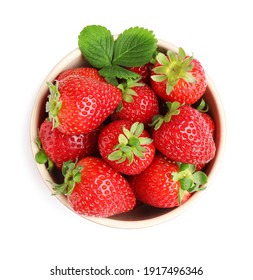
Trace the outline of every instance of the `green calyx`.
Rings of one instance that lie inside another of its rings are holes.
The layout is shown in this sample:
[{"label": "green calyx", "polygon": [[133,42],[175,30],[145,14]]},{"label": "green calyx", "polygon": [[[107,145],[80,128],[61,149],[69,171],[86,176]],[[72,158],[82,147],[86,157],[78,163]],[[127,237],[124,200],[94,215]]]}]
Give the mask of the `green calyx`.
[{"label": "green calyx", "polygon": [[177,54],[170,50],[168,50],[166,54],[159,52],[156,58],[160,65],[156,67],[152,70],[157,74],[150,77],[157,82],[167,81],[166,88],[166,93],[169,95],[172,91],[174,87],[180,79],[184,79],[187,82],[195,84],[196,80],[191,73],[191,70],[194,68],[193,57],[194,56],[186,57],[185,51],[180,47]]},{"label": "green calyx", "polygon": [[76,183],[80,183],[81,181],[81,172],[83,169],[83,167],[81,166],[76,166],[77,160],[76,161],[76,162],[69,161],[64,163],[62,167],[62,173],[64,177],[64,182],[61,184],[54,184],[54,187],[55,195],[59,194],[70,195],[74,189]]},{"label": "green calyx", "polygon": [[[121,90],[122,94],[122,100],[129,103],[133,103],[134,101],[133,95],[134,96],[139,96],[133,88],[139,86],[144,86],[144,84],[143,83],[139,83],[137,82],[141,79],[139,78],[137,79],[128,79],[124,82],[120,83],[117,87]],[[116,110],[118,112],[123,109],[123,104],[121,101],[120,103]]]},{"label": "green calyx", "polygon": [[39,150],[36,154],[35,157],[36,162],[40,164],[46,164],[47,166],[47,168],[49,172],[52,171],[52,170],[54,166],[53,162],[49,159],[42,147],[41,141],[40,140],[38,136],[35,141]]},{"label": "green calyx", "polygon": [[195,173],[195,165],[182,163],[181,165],[180,163],[179,171],[177,172],[173,172],[172,175],[172,179],[175,181],[179,181],[180,185],[180,187],[178,197],[179,204],[181,204],[183,196],[186,191],[190,193],[203,190],[207,187],[203,186],[207,184],[208,179],[207,175],[204,172],[200,171],[196,171]]},{"label": "green calyx", "polygon": [[46,112],[48,113],[49,119],[52,123],[52,129],[53,129],[59,126],[60,124],[58,117],[58,113],[62,105],[62,103],[60,100],[60,93],[58,89],[58,83],[56,80],[55,86],[53,83],[49,82],[47,82],[47,83],[50,93],[48,100],[46,104]]},{"label": "green calyx", "polygon": [[196,109],[200,112],[204,113],[208,112],[209,108],[209,105],[205,102],[206,101],[202,98],[199,104]]},{"label": "green calyx", "polygon": [[173,116],[177,115],[180,113],[180,109],[178,108],[182,105],[179,102],[175,101],[173,103],[169,102],[166,102],[167,108],[168,106],[168,111],[165,116],[157,115],[153,117],[152,122],[150,125],[151,126],[153,126],[155,130],[158,130],[164,122],[169,122]]},{"label": "green calyx", "polygon": [[117,161],[117,163],[123,163],[127,158],[130,166],[132,164],[134,160],[134,156],[141,158],[145,158],[144,153],[147,152],[147,149],[141,145],[146,145],[151,144],[153,140],[151,138],[145,137],[140,137],[144,129],[144,127],[143,123],[136,122],[131,126],[130,130],[129,130],[124,127],[122,129],[123,133],[118,136],[118,144],[114,146],[113,150],[114,150],[108,157],[109,160],[113,161]]}]

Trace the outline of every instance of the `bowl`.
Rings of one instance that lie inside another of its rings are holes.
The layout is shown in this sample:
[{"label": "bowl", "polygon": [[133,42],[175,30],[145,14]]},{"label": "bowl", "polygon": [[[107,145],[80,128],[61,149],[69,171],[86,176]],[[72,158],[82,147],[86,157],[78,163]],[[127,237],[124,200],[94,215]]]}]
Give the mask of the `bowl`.
[{"label": "bowl", "polygon": [[[81,216],[88,220],[102,225],[117,228],[142,228],[157,225],[167,221],[177,216],[182,213],[192,205],[203,195],[204,191],[194,193],[189,200],[179,207],[170,209],[161,209],[142,204],[138,204],[132,211],[107,218],[102,218]],[[30,126],[30,138],[32,151],[34,158],[38,150],[35,141],[39,127],[45,118],[45,105],[47,100],[48,92],[47,81],[54,81],[58,74],[65,70],[77,67],[88,65],[78,48],[77,48],[64,57],[51,71],[47,76],[39,89],[32,111]],[[221,162],[225,141],[225,119],[222,104],[218,93],[212,81],[207,75],[208,86],[204,96],[205,101],[209,104],[209,112],[215,123],[216,127],[215,139],[217,151],[213,160],[209,162],[205,168],[205,172],[208,176],[208,185],[210,185]],[[48,182],[56,180],[46,169],[45,165],[35,163],[41,176],[49,190],[53,193],[52,184]],[[177,52],[178,48],[171,44],[162,40],[158,40],[158,49],[165,52],[169,49]],[[56,195],[59,201],[74,212],[68,202],[67,198],[63,195]]]}]

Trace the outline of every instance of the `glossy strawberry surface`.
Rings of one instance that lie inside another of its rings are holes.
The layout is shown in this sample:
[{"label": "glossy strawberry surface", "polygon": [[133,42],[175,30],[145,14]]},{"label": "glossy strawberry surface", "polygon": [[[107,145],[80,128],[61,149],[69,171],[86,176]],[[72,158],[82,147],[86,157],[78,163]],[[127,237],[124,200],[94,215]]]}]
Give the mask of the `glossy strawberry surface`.
[{"label": "glossy strawberry surface", "polygon": [[76,135],[68,135],[61,132],[58,128],[52,129],[52,123],[46,120],[41,124],[39,132],[39,136],[43,149],[48,157],[53,161],[57,168],[61,168],[64,162],[70,160],[74,161],[78,158],[81,158],[85,156],[93,155],[98,151],[97,144],[98,135],[100,128],[98,128],[89,133]]},{"label": "glossy strawberry surface", "polygon": [[75,76],[83,77],[92,78],[99,81],[104,82],[105,82],[104,78],[101,76],[100,75],[97,69],[90,67],[80,67],[78,68],[74,68],[66,70],[59,74],[57,78],[55,79],[59,81],[65,79],[66,77]]},{"label": "glossy strawberry surface", "polygon": [[119,89],[112,85],[89,78],[83,78],[75,76],[76,77],[69,77],[59,82],[59,90],[60,96],[59,98],[62,103],[58,113],[59,124],[59,128],[63,133],[72,134],[86,133],[91,131],[98,127],[116,108],[121,100],[121,93]]},{"label": "glossy strawberry surface", "polygon": [[[180,183],[172,179],[172,172],[178,172],[179,168],[178,165],[172,162],[166,157],[160,154],[157,154],[154,159],[150,166],[146,169],[140,174],[133,176],[129,178],[130,185],[137,199],[147,204],[155,207],[164,208],[169,208],[179,206],[178,196],[179,196]],[[186,191],[183,196],[181,204],[187,201],[191,195]]]},{"label": "glossy strawberry surface", "polygon": [[153,116],[158,114],[159,113],[158,102],[156,95],[154,93],[151,88],[147,85],[143,84],[142,86],[136,86],[131,89],[135,91],[136,95],[137,96],[132,96],[133,100],[133,102],[128,102],[124,100],[122,102],[122,109],[119,111],[117,111],[111,116],[113,120],[126,119],[131,121],[136,122],[136,121],[141,122],[147,125],[152,121]]},{"label": "glossy strawberry surface", "polygon": [[161,123],[163,124],[158,129],[153,131],[153,136],[154,144],[158,150],[172,160],[178,162],[185,163],[198,164],[202,163],[203,164],[208,162],[215,156],[216,146],[209,125],[198,111],[190,106],[186,106],[179,107],[179,114],[172,116],[170,121]]},{"label": "glossy strawberry surface", "polygon": [[67,197],[70,204],[76,212],[83,215],[101,217],[107,217],[129,211],[135,207],[136,199],[126,179],[107,164],[101,158],[91,157],[87,157],[80,160],[77,165],[82,167],[80,183],[76,183],[72,193]]}]

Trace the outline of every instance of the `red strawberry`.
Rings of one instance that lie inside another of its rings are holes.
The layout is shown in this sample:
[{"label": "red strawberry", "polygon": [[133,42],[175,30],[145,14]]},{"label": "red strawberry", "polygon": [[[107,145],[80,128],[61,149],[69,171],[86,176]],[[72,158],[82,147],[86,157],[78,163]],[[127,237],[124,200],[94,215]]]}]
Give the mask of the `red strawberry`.
[{"label": "red strawberry", "polygon": [[133,122],[140,122],[146,125],[150,123],[154,115],[158,115],[158,101],[155,94],[149,86],[145,84],[136,82],[129,80],[126,84],[122,84],[118,86],[122,92],[122,103],[118,107],[116,111],[112,116],[113,120],[125,119],[129,120]]},{"label": "red strawberry", "polygon": [[205,113],[201,113],[202,116],[205,120],[208,126],[210,131],[211,131],[212,136],[214,137],[215,131],[215,125],[214,121],[209,114]]},{"label": "red strawberry", "polygon": [[201,100],[196,109],[200,112],[201,112],[202,117],[205,119],[214,138],[215,128],[215,124],[213,120],[209,114],[207,113],[209,109],[209,105],[206,103],[204,99],[201,99]]},{"label": "red strawberry", "polygon": [[134,208],[136,201],[135,197],[126,179],[103,161],[102,159],[94,157],[87,157],[80,160],[76,165],[72,162],[68,162],[64,163],[62,170],[65,179],[63,185],[55,185],[56,194],[61,193],[67,195],[68,200],[74,211],[82,215],[101,217],[108,217],[117,214],[129,211]]},{"label": "red strawberry", "polygon": [[130,67],[126,67],[127,69],[136,73],[140,75],[141,77],[140,82],[142,82],[146,84],[150,83],[149,82],[151,70],[150,69],[150,64],[148,64],[150,63],[146,64],[142,66]]},{"label": "red strawberry", "polygon": [[98,81],[94,79],[75,76],[71,76],[64,79],[54,85],[52,83],[48,83],[50,92],[49,101],[47,102],[46,109],[49,114],[49,118],[53,123],[53,128],[58,127],[64,134],[78,134],[90,132],[99,126],[115,109],[119,104],[121,100],[121,91],[116,87],[107,83]]},{"label": "red strawberry", "polygon": [[179,108],[179,102],[175,102],[173,103],[167,103],[170,110],[165,116],[166,117],[156,116],[153,120],[156,124],[153,135],[154,144],[158,150],[172,160],[178,162],[197,164],[209,162],[214,156],[216,150],[214,141],[209,126],[202,116],[200,112],[190,106],[186,105]]},{"label": "red strawberry", "polygon": [[199,171],[194,173],[195,169],[194,165],[185,164],[181,164],[180,167],[176,164],[172,162],[166,157],[160,154],[157,154],[150,166],[141,173],[137,175],[133,176],[129,179],[130,185],[138,200],[155,207],[164,208],[169,208],[178,206],[188,200],[193,192],[204,189],[204,188],[200,186],[207,183],[207,176],[203,172]]},{"label": "red strawberry", "polygon": [[70,160],[74,161],[78,158],[81,158],[86,156],[93,155],[97,152],[97,144],[98,134],[100,130],[100,127],[96,129],[91,132],[85,134],[73,135],[68,135],[61,132],[58,128],[52,129],[52,122],[46,120],[40,125],[39,136],[41,142],[42,148],[50,160],[52,160],[58,168],[62,168],[63,163]]},{"label": "red strawberry", "polygon": [[137,122],[133,124],[131,121],[125,120],[119,120],[111,123],[102,129],[99,135],[98,144],[99,150],[101,155],[106,162],[116,170],[124,174],[130,175],[137,174],[143,171],[152,161],[154,157],[155,152],[155,148],[152,143],[152,139],[149,138],[149,134],[144,130],[144,125]]},{"label": "red strawberry", "polygon": [[207,85],[207,81],[204,70],[199,61],[198,61],[192,57],[187,56],[182,48],[179,48],[178,55],[168,49],[167,55],[159,53],[156,58],[157,62],[155,63],[151,73],[151,78],[150,83],[153,90],[156,94],[166,101],[171,101],[169,102],[177,101],[182,104],[192,104],[202,97],[206,89]]},{"label": "red strawberry", "polygon": [[72,76],[76,76],[92,78],[102,82],[105,82],[104,78],[101,76],[100,75],[97,69],[90,67],[81,67],[79,68],[75,68],[66,70],[59,74],[57,78],[55,79],[58,81],[65,79],[67,77]]}]

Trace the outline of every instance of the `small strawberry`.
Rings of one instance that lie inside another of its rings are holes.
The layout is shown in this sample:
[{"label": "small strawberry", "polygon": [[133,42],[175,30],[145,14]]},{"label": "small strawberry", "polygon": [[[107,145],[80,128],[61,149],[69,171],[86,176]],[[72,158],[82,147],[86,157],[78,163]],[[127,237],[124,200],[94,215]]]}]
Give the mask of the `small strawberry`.
[{"label": "small strawberry", "polygon": [[65,194],[74,211],[81,215],[101,217],[108,217],[125,212],[129,211],[135,207],[136,200],[132,190],[125,178],[104,162],[102,159],[94,157],[85,157],[77,162],[77,164],[69,162],[64,163],[62,170],[64,177],[64,184],[54,186],[55,194]]},{"label": "small strawberry", "polygon": [[205,121],[200,112],[190,106],[186,105],[180,107],[180,103],[176,102],[171,103],[167,102],[169,109],[168,113],[164,117],[160,116],[153,117],[153,125],[155,124],[153,135],[154,144],[157,149],[173,161],[193,164],[208,163],[215,155],[216,148],[209,125]]},{"label": "small strawberry", "polygon": [[74,161],[78,158],[93,155],[97,152],[97,144],[98,134],[100,130],[100,127],[96,129],[91,132],[84,134],[74,135],[70,135],[62,133],[58,128],[52,129],[52,122],[45,120],[41,125],[39,131],[39,137],[42,148],[45,153],[50,160],[55,164],[57,168],[62,168],[63,163],[70,160]]},{"label": "small strawberry", "polygon": [[146,125],[150,123],[154,115],[158,115],[158,101],[156,96],[152,90],[148,85],[134,81],[128,79],[127,83],[123,83],[118,86],[122,92],[122,101],[115,112],[111,116],[113,120],[125,119],[129,120],[133,122],[140,122]]},{"label": "small strawberry", "polygon": [[178,55],[168,49],[167,55],[160,53],[156,57],[157,62],[155,63],[151,73],[151,78],[150,83],[152,88],[154,92],[164,100],[172,102],[177,101],[182,104],[186,104],[190,105],[194,103],[202,97],[206,89],[207,85],[207,81],[204,70],[199,61],[191,57],[187,56],[182,48],[179,48]]},{"label": "small strawberry", "polygon": [[193,192],[205,189],[202,185],[207,184],[207,176],[203,172],[199,171],[195,172],[195,168],[194,165],[186,164],[182,164],[179,166],[175,163],[171,162],[168,158],[158,153],[149,167],[140,174],[133,176],[129,179],[130,185],[137,199],[152,206],[162,208],[167,208],[176,207],[186,202],[190,197]]},{"label": "small strawberry", "polygon": [[90,132],[96,128],[114,111],[121,101],[121,91],[116,87],[107,83],[98,81],[94,79],[75,76],[71,76],[55,83],[57,84],[48,83],[49,89],[50,91],[49,100],[46,105],[46,110],[49,114],[49,118],[53,123],[53,128],[58,127],[64,134],[78,134]]},{"label": "small strawberry", "polygon": [[101,76],[100,75],[97,69],[90,67],[81,67],[77,68],[74,68],[66,70],[59,74],[57,78],[55,79],[58,81],[65,79],[67,77],[72,76],[76,76],[92,78],[99,81],[104,82],[105,82],[104,78]]},{"label": "small strawberry", "polygon": [[127,120],[119,120],[111,123],[102,129],[99,135],[98,143],[99,151],[103,159],[111,166],[116,170],[124,174],[129,175],[137,174],[143,171],[152,161],[154,157],[155,153],[155,148],[152,143],[152,139],[149,138],[149,134],[144,130],[144,125],[137,122],[133,123]]},{"label": "small strawberry", "polygon": [[148,63],[146,64],[141,66],[131,67],[126,67],[127,69],[136,73],[140,75],[141,77],[140,82],[142,82],[146,84],[150,83],[149,82],[151,70],[150,69],[150,65],[152,64]]}]

